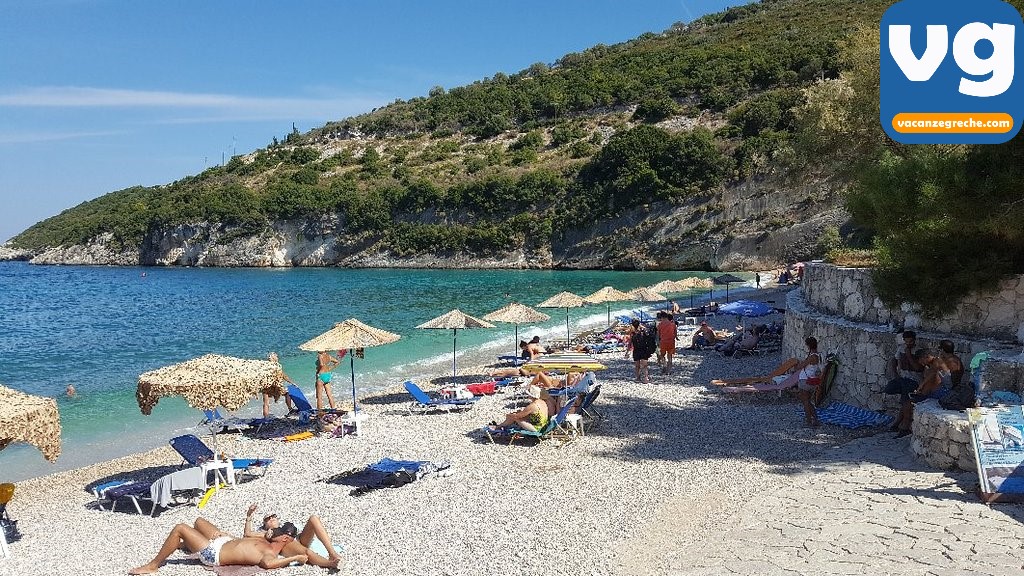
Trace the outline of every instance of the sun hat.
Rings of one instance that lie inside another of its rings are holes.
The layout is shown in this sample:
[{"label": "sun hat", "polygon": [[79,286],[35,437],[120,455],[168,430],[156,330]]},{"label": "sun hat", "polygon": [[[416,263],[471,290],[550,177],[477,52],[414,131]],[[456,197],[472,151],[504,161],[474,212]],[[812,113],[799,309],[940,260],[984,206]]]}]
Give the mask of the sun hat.
[{"label": "sun hat", "polygon": [[535,399],[539,399],[541,395],[541,390],[539,386],[535,385],[531,385],[527,387],[525,392],[527,396]]}]

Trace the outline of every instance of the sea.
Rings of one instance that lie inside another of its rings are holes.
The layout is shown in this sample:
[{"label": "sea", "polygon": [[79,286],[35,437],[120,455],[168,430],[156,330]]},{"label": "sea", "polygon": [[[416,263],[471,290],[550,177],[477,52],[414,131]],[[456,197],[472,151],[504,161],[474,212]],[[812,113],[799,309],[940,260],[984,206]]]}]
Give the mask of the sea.
[{"label": "sea", "polygon": [[[32,394],[57,398],[62,427],[62,454],[55,463],[46,462],[34,447],[15,443],[0,452],[0,481],[17,481],[74,468],[165,445],[171,436],[196,432],[202,414],[178,398],[163,398],[148,417],[141,414],[134,395],[140,373],[209,353],[264,359],[269,351],[277,351],[286,373],[310,396],[314,386],[315,354],[300,351],[297,346],[349,317],[402,336],[396,343],[366,349],[364,358],[354,360],[358,396],[401,384],[405,379],[430,380],[453,373],[453,333],[449,330],[422,330],[414,327],[455,308],[479,317],[514,301],[533,306],[564,289],[584,296],[608,285],[624,291],[669,279],[714,276],[706,272],[663,272],[295,268],[267,269],[35,266],[20,261],[0,263],[0,384]],[[495,363],[497,355],[518,353],[514,324],[497,324],[495,329],[461,330],[457,332],[455,362],[465,367]],[[621,302],[567,310],[571,331],[607,324],[608,317],[640,311],[637,303]],[[539,324],[519,326],[519,337],[565,338],[567,309],[543,309],[552,319]],[[351,396],[349,362],[347,358],[335,374],[341,377],[332,392],[340,402]],[[684,308],[712,296],[705,290],[669,295]],[[259,416],[260,406],[256,400],[236,413],[241,416]],[[271,409],[280,416],[286,411],[283,401]],[[74,398],[64,394],[69,383],[78,391]]]}]

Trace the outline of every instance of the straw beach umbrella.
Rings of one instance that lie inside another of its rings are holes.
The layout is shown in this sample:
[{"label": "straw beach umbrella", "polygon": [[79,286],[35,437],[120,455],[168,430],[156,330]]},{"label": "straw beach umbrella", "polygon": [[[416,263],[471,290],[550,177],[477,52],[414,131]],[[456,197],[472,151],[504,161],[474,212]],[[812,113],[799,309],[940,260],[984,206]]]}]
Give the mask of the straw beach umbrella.
[{"label": "straw beach umbrella", "polygon": [[[550,316],[520,303],[512,302],[504,307],[488,314],[483,317],[484,321],[495,322],[513,323],[515,326],[515,337],[514,342],[518,344],[518,325],[522,324],[542,322],[550,319]],[[517,355],[514,349],[514,355]]]},{"label": "straw beach umbrella", "polygon": [[[278,363],[265,360],[255,360],[212,354],[208,354],[197,358],[143,373],[139,376],[136,397],[140,409],[144,415],[149,415],[161,397],[181,395],[189,405],[200,410],[213,410],[221,406],[231,411],[239,409],[256,396],[264,392],[276,396],[283,394],[284,375]],[[212,428],[215,454],[216,452],[216,431]]]},{"label": "straw beach umbrella", "polygon": [[[650,303],[667,301],[667,297],[646,287],[642,287],[629,291],[628,293],[633,300],[643,303]],[[641,321],[643,321],[643,312],[641,308]]]},{"label": "straw beach umbrella", "polygon": [[336,324],[330,330],[300,345],[300,349],[305,351],[316,352],[331,350],[348,350],[348,355],[350,359],[350,366],[353,406],[353,413],[357,415],[358,411],[354,371],[354,358],[356,354],[356,349],[368,348],[392,343],[400,339],[400,335],[369,326],[354,318]]},{"label": "straw beach umbrella", "polygon": [[606,286],[583,298],[586,304],[592,304],[607,303],[607,321],[610,326],[610,303],[613,302],[630,300],[633,298],[628,294],[618,290],[610,286]]},{"label": "straw beach umbrella", "polygon": [[418,329],[451,329],[453,332],[453,377],[456,377],[456,360],[457,330],[462,329],[485,328],[494,328],[495,326],[486,321],[466,314],[457,309],[455,309],[443,315],[428,321],[416,327]]},{"label": "straw beach umbrella", "polygon": [[652,291],[658,293],[677,292],[681,291],[678,284],[676,282],[669,280],[664,280],[648,287],[647,288]]},{"label": "straw beach umbrella", "polygon": [[741,283],[745,282],[743,279],[731,274],[724,274],[713,279],[714,283],[720,285],[724,284],[726,287],[726,302],[730,301],[729,300],[729,285],[732,283]]},{"label": "straw beach umbrella", "polygon": [[[688,277],[676,281],[676,285],[679,291],[693,290],[698,289],[711,288],[713,285],[713,280],[706,278]],[[690,296],[690,307],[693,308],[693,294],[691,291]]]},{"label": "straw beach umbrella", "polygon": [[551,297],[538,305],[541,308],[566,308],[566,325],[567,333],[566,346],[568,346],[570,341],[569,322],[569,308],[581,307],[585,304],[583,298],[569,291],[563,291]]},{"label": "straw beach umbrella", "polygon": [[13,442],[26,442],[38,448],[45,458],[51,462],[57,459],[61,452],[61,425],[56,400],[27,394],[0,385],[0,451]]}]

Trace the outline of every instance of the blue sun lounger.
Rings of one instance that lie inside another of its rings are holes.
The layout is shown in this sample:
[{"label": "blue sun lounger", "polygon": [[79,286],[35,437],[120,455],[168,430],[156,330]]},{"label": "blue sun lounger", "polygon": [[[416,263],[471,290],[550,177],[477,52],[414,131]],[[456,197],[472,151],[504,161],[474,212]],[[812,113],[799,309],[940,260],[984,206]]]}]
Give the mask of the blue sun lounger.
[{"label": "blue sun lounger", "polygon": [[[214,452],[197,436],[189,434],[172,438],[169,442],[171,447],[175,449],[190,466],[197,466],[216,459]],[[256,471],[260,471],[261,475],[265,474],[268,467],[273,463],[272,459],[233,459],[231,461],[233,471],[236,475],[242,473],[254,475]]]},{"label": "blue sun lounger", "polygon": [[446,411],[457,410],[467,410],[473,407],[478,398],[466,399],[438,399],[432,398],[417,385],[411,381],[407,381],[403,384],[405,388],[414,399],[409,406],[410,413],[423,413],[435,410],[442,410]]}]

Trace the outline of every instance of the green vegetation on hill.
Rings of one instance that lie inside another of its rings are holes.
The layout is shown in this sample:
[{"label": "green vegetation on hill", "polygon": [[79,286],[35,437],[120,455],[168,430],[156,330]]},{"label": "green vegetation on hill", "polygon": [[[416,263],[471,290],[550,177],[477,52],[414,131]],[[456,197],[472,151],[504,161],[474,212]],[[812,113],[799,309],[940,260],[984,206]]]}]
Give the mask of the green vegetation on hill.
[{"label": "green vegetation on hill", "polygon": [[107,231],[126,246],[138,245],[148,232],[179,224],[203,221],[224,223],[235,234],[259,233],[272,221],[339,213],[349,232],[361,234],[400,255],[455,250],[487,255],[518,245],[544,246],[565,227],[594,222],[651,202],[676,202],[711,196],[724,186],[817,162],[798,142],[798,114],[807,87],[841,75],[840,45],[858,23],[876,20],[889,2],[882,0],[763,0],[613,46],[599,45],[580,53],[566,55],[553,65],[536,64],[515,75],[500,75],[450,90],[435,87],[429,96],[391,105],[302,134],[295,131],[264,149],[165,186],[130,188],[92,200],[33,226],[14,239],[15,246],[30,248],[81,243]]}]

